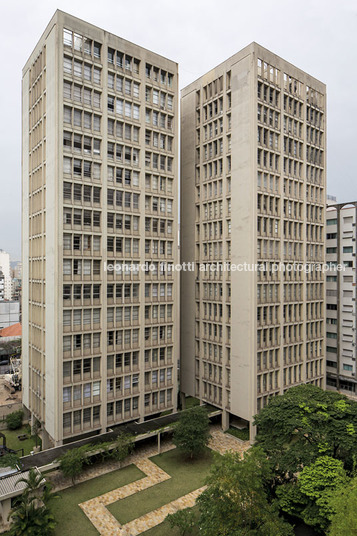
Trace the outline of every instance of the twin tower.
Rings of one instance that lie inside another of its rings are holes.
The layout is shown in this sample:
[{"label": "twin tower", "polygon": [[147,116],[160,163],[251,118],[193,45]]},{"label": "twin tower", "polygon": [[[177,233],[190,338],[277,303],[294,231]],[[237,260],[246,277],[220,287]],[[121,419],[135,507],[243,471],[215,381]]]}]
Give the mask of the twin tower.
[{"label": "twin tower", "polygon": [[224,429],[233,419],[247,425],[270,398],[302,382],[324,387],[324,263],[326,107],[325,85],[254,42],[182,90],[179,116],[178,64],[57,10],[22,71],[23,171],[23,402],[33,418],[42,423],[44,448],[105,431],[124,422],[147,420],[162,413],[175,410],[188,394],[221,410]]}]

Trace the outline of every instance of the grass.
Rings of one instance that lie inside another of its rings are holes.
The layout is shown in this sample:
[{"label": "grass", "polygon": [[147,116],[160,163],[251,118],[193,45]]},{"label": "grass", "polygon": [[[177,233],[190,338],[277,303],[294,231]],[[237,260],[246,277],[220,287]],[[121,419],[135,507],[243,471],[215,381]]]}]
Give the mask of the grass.
[{"label": "grass", "polygon": [[55,530],[55,536],[73,536],[73,534],[89,536],[98,536],[98,532],[78,505],[79,504],[86,501],[142,478],[145,476],[136,466],[132,465],[126,467],[78,484],[59,493],[60,498],[53,500],[51,507],[58,524]]},{"label": "grass", "polygon": [[185,398],[185,409],[189,409],[196,406],[200,405],[200,400],[194,397],[190,396]]},{"label": "grass", "polygon": [[230,435],[234,436],[243,441],[249,441],[250,437],[249,436],[249,430],[248,428],[240,429],[233,428],[229,428],[225,433],[229,433]]},{"label": "grass", "polygon": [[[23,448],[24,450],[24,455],[28,455],[32,451],[36,444],[35,436],[30,436],[29,426],[23,426],[16,430],[4,430],[0,431],[6,436],[6,446],[11,449],[16,450]],[[17,436],[23,434],[27,434],[29,438],[23,441],[20,441]],[[21,456],[21,452],[19,452],[18,455]],[[38,444],[40,444],[39,441],[38,439]]]},{"label": "grass", "polygon": [[[204,485],[212,463],[212,453],[208,448],[201,457],[195,460],[191,460],[183,459],[181,453],[176,449],[163,453],[150,459],[171,476],[171,479],[156,485],[127,498],[108,505],[108,509],[121,524],[125,524],[182,496]],[[157,536],[164,532],[152,532]]]}]

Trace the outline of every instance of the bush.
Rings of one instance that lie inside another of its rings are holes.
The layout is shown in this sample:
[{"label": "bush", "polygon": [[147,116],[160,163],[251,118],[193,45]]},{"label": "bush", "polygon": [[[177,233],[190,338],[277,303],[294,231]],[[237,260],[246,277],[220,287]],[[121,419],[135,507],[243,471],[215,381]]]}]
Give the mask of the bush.
[{"label": "bush", "polygon": [[20,459],[16,454],[12,453],[8,453],[0,457],[0,467],[10,467],[14,469],[18,468],[21,464]]},{"label": "bush", "polygon": [[23,416],[24,414],[23,410],[19,410],[9,414],[6,416],[6,420],[7,428],[10,430],[14,430],[18,429],[22,427]]}]

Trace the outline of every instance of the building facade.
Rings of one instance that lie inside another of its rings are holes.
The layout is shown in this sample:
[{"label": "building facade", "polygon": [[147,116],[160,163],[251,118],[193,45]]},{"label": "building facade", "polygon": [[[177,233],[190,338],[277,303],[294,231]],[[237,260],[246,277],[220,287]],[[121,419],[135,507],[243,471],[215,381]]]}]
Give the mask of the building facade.
[{"label": "building facade", "polygon": [[177,367],[179,346],[178,279],[165,265],[178,262],[178,88],[178,68],[176,63],[57,10],[23,69],[23,233],[22,293],[23,309],[23,401],[33,417],[42,422],[44,446],[56,445],[80,436],[102,432],[115,425],[133,420],[143,420],[164,411],[175,411],[177,403]]},{"label": "building facade", "polygon": [[[181,245],[181,262],[195,261],[195,271],[183,272],[181,283],[181,384],[183,392],[194,396],[223,410],[223,424],[227,428],[230,418],[239,417],[251,423],[253,417],[267,402],[269,398],[301,383],[312,383],[324,388],[324,320],[325,312],[324,277],[320,269],[324,261],[325,185],[325,85],[257,44],[253,43],[182,90],[181,110],[182,168]],[[317,270],[284,270],[285,265],[316,263]]]},{"label": "building facade", "polygon": [[326,213],[326,261],[332,266],[326,277],[326,373],[327,377],[326,381],[328,389],[338,390],[347,395],[357,396],[356,357],[356,242],[357,235],[356,225],[357,202],[341,204],[336,204],[328,207]]},{"label": "building facade", "polygon": [[0,249],[0,271],[2,275],[1,279],[2,281],[0,293],[0,302],[2,299],[7,301],[11,300],[12,296],[12,283],[10,267],[10,255],[4,251]]},{"label": "building facade", "polygon": [[0,303],[0,329],[4,329],[20,322],[20,301],[6,301]]}]

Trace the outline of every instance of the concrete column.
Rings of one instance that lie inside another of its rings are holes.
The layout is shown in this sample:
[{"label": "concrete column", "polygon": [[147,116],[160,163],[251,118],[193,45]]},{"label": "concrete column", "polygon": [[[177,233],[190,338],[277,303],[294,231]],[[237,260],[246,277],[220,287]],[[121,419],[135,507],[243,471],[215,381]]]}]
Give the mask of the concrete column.
[{"label": "concrete column", "polygon": [[157,440],[158,448],[158,454],[162,453],[161,452],[161,434],[162,433],[158,432]]},{"label": "concrete column", "polygon": [[4,525],[7,526],[8,522],[8,518],[11,508],[11,497],[0,502],[0,511]]},{"label": "concrete column", "polygon": [[[42,450],[46,450],[50,448],[54,447],[54,446],[51,440],[50,439],[49,435],[45,429],[44,430],[44,426],[42,423],[42,430],[40,431],[40,435],[42,442]],[[62,441],[58,441],[56,445],[55,446],[60,446],[62,443]]]},{"label": "concrete column", "polygon": [[257,430],[256,425],[255,427],[251,421],[249,424],[250,440],[250,444],[254,444],[255,440],[255,435],[256,437]]},{"label": "concrete column", "polygon": [[180,396],[181,408],[182,410],[186,409],[186,398],[185,393],[181,392],[180,392]]},{"label": "concrete column", "polygon": [[225,431],[229,429],[229,412],[225,410],[223,410],[222,415],[221,426],[222,424],[222,430]]}]

